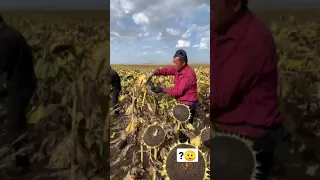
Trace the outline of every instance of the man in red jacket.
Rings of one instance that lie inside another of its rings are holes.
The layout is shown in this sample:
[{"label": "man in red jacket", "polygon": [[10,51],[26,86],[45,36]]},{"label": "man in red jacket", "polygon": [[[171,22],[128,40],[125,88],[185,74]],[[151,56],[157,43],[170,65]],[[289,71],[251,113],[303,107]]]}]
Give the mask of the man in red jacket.
[{"label": "man in red jacket", "polygon": [[211,78],[210,88],[211,104],[211,118],[217,125],[220,130],[240,134],[254,141],[254,149],[260,152],[257,156],[257,160],[262,164],[259,168],[261,173],[257,180],[266,180],[269,173],[273,165],[273,161],[274,155],[273,151],[274,147],[282,138],[282,122],[277,104],[277,81],[278,77],[277,70],[277,57],[275,43],[271,33],[267,27],[254,16],[254,15],[247,7],[248,0],[214,0],[211,5],[211,19],[212,23],[211,38],[211,60],[210,64]]},{"label": "man in red jacket", "polygon": [[[189,106],[191,113],[191,117],[189,121],[191,123],[193,123],[196,109],[199,106],[197,94],[197,80],[196,75],[192,68],[188,65],[188,61],[187,54],[184,50],[177,50],[173,58],[174,66],[169,66],[164,68],[158,69],[148,75],[147,80],[149,81],[154,75],[159,76],[174,76],[174,88],[172,89],[157,87],[152,87],[152,91],[156,93],[160,93],[162,92],[167,94],[176,98],[179,103],[184,104]],[[186,137],[182,133],[180,138],[182,142],[186,141]]]}]

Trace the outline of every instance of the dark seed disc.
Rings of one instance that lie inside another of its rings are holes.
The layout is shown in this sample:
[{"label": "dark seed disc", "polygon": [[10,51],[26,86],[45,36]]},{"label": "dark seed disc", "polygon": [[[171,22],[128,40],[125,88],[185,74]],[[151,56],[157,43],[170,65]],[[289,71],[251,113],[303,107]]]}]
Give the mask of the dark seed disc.
[{"label": "dark seed disc", "polygon": [[213,137],[210,141],[210,178],[216,180],[250,180],[253,175],[255,168],[255,160],[254,155],[252,151],[245,142],[229,135],[220,135]]},{"label": "dark seed disc", "polygon": [[170,151],[166,159],[166,163],[165,170],[167,171],[168,177],[172,180],[202,180],[205,178],[206,170],[206,166],[204,158],[201,153],[198,153],[198,162],[185,162],[187,163],[181,162],[176,162],[177,150],[177,148],[194,148],[193,146],[186,144],[179,144]]},{"label": "dark seed disc", "polygon": [[143,136],[143,140],[146,145],[150,147],[156,147],[160,146],[163,141],[165,137],[165,133],[163,128],[161,126],[155,125],[150,125],[146,130]]},{"label": "dark seed disc", "polygon": [[176,120],[184,122],[188,120],[189,120],[190,116],[190,112],[189,107],[185,105],[179,104],[180,105],[176,105],[173,109],[173,115]]},{"label": "dark seed disc", "polygon": [[205,147],[209,148],[210,144],[210,143],[208,144],[203,142],[209,142],[210,138],[210,128],[206,127],[208,128],[205,128],[202,130],[200,135],[201,139],[202,142]]}]

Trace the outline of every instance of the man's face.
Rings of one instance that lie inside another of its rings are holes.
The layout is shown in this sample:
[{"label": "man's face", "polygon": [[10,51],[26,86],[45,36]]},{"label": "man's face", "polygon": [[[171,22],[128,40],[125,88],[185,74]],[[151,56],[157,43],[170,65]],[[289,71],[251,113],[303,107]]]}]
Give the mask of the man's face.
[{"label": "man's face", "polygon": [[215,30],[223,28],[225,28],[224,26],[232,19],[235,13],[241,4],[241,0],[213,0],[215,1],[211,1],[211,18],[212,24]]},{"label": "man's face", "polygon": [[185,64],[186,63],[182,61],[178,58],[180,57],[175,57],[173,60],[174,66],[177,71],[181,71]]}]

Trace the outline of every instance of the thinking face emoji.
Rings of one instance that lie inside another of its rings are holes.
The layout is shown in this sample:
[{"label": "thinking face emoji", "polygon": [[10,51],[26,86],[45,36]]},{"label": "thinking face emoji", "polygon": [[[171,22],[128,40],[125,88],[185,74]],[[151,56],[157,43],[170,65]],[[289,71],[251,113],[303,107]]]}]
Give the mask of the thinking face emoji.
[{"label": "thinking face emoji", "polygon": [[187,161],[193,161],[196,157],[196,155],[194,151],[189,150],[185,152],[184,157]]}]

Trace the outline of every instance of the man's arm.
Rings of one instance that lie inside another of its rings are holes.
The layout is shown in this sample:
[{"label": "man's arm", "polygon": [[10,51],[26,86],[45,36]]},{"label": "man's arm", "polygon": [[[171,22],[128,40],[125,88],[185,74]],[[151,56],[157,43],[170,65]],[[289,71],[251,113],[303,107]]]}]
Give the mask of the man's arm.
[{"label": "man's arm", "polygon": [[115,75],[115,71],[114,70],[110,70],[110,85],[114,86],[115,82],[115,77],[116,79]]},{"label": "man's arm", "polygon": [[163,91],[165,93],[169,95],[169,96],[173,96],[174,97],[183,95],[189,88],[190,90],[191,84],[191,83],[189,79],[187,78],[183,78],[180,82],[178,87],[175,87],[171,89],[164,88]]},{"label": "man's arm", "polygon": [[[1,36],[0,39],[0,75],[1,75],[5,72],[5,68],[7,64],[7,60],[9,59],[8,56],[8,52],[9,52],[7,48],[8,48],[8,44],[6,44],[4,40],[3,40]],[[4,88],[0,90],[0,98],[3,98],[9,95],[8,94],[7,88]],[[0,83],[4,83],[6,82],[2,82]]]},{"label": "man's arm", "polygon": [[172,76],[176,75],[177,72],[175,68],[173,67],[175,66],[167,66],[167,67],[156,69],[153,73],[153,75],[164,76]]},{"label": "man's arm", "polygon": [[210,87],[212,101],[211,106],[211,110],[216,111],[226,110],[232,108],[243,96],[249,89],[257,78],[260,73],[264,67],[266,62],[270,56],[270,48],[267,44],[271,44],[267,42],[262,42],[260,43],[247,43],[247,45],[240,47],[236,54],[233,54],[231,58],[223,65],[222,69],[217,69],[213,68],[212,73],[215,76],[212,78],[211,89]]},{"label": "man's arm", "polygon": [[113,87],[114,89],[120,92],[121,90],[121,79],[118,73],[115,71],[115,75]]},{"label": "man's arm", "polygon": [[[30,45],[28,44],[26,39],[20,34],[18,34],[17,40],[20,51],[19,52],[19,59],[18,61],[20,65],[18,65],[19,67],[18,66],[19,71],[23,74],[25,74],[26,77],[24,78],[25,82],[27,82],[29,87],[34,86],[31,88],[36,88],[37,80],[35,73],[34,66],[34,58],[32,49]],[[25,67],[20,67],[23,66]]]}]

